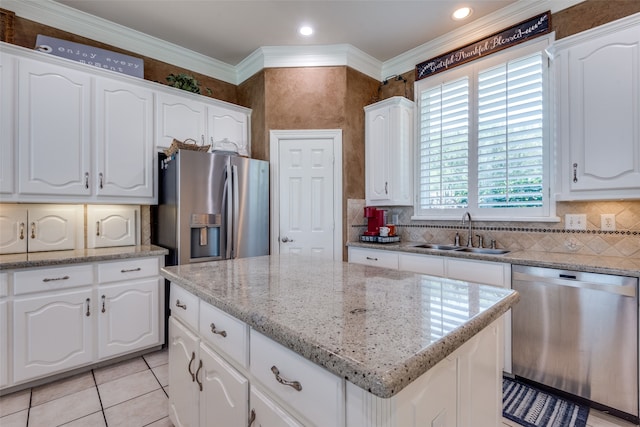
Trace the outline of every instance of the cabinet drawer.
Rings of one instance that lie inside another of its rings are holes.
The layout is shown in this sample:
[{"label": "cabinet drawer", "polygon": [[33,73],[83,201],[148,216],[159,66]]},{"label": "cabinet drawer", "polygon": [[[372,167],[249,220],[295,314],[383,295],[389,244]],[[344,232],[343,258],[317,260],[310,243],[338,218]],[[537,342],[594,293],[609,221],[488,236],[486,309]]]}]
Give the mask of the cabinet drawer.
[{"label": "cabinet drawer", "polygon": [[159,263],[158,258],[148,257],[150,258],[137,258],[123,261],[99,263],[98,268],[99,283],[104,283],[116,281],[121,281],[145,277],[156,276],[159,274]]},{"label": "cabinet drawer", "polygon": [[223,312],[219,309],[203,301],[200,301],[199,330],[202,337],[217,349],[225,353],[242,366],[247,368],[248,364],[248,326],[243,322]]},{"label": "cabinet drawer", "polygon": [[14,294],[18,295],[37,292],[69,288],[81,286],[92,285],[94,280],[93,268],[90,263],[85,265],[67,266],[63,267],[21,271],[16,272],[14,278]]},{"label": "cabinet drawer", "polygon": [[[270,391],[300,413],[305,415],[315,426],[344,426],[344,384],[343,380],[270,339],[251,329],[250,336],[250,369],[252,374]],[[277,379],[274,370],[278,371],[282,380],[298,382],[302,389],[297,390],[292,386],[280,383]]]},{"label": "cabinet drawer", "polygon": [[423,274],[433,275],[437,276],[444,277],[445,273],[444,263],[445,259],[439,256],[418,255],[410,254],[399,254],[399,268],[401,271],[405,271]]},{"label": "cabinet drawer", "polygon": [[390,252],[381,250],[356,248],[349,248],[349,263],[355,263],[394,269],[398,269],[398,254],[394,252]]},{"label": "cabinet drawer", "polygon": [[502,264],[503,263],[449,259],[447,261],[448,278],[467,281],[475,283],[485,284],[502,287],[510,287],[509,278],[510,271],[504,272],[508,265]]},{"label": "cabinet drawer", "polygon": [[198,327],[199,298],[180,287],[172,283],[170,287],[170,305],[171,315],[181,319],[190,327],[196,332]]}]

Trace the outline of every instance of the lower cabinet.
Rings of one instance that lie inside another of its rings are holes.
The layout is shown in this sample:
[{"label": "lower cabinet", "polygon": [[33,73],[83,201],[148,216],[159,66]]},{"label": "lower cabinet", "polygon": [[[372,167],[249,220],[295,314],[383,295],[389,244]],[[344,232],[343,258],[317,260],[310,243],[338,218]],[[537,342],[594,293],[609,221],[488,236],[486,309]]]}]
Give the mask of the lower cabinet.
[{"label": "lower cabinet", "polygon": [[303,424],[301,424],[284,411],[280,406],[275,403],[264,393],[257,387],[252,385],[250,393],[251,410],[249,422],[251,427],[303,427]]},{"label": "lower cabinet", "polygon": [[[161,345],[163,341],[164,281],[159,275],[160,257],[146,257],[113,262],[83,263],[59,267],[24,269],[3,273],[0,278],[8,298],[0,294],[0,375],[0,388],[9,387],[100,362],[118,356]],[[13,357],[8,357],[9,348]]]}]

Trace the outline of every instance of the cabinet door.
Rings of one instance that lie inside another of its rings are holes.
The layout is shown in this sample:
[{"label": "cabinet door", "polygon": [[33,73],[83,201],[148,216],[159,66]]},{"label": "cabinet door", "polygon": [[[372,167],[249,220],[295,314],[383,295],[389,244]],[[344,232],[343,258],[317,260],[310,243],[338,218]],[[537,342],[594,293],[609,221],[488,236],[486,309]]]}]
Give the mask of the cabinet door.
[{"label": "cabinet door", "polygon": [[150,90],[119,81],[96,77],[96,178],[96,193],[100,196],[110,196],[125,200],[129,198],[154,198],[153,108],[153,94]]},{"label": "cabinet door", "polygon": [[247,424],[249,383],[247,379],[227,363],[206,345],[201,344],[199,366],[196,381],[203,386],[200,395],[200,426],[242,426]]},{"label": "cabinet door", "polygon": [[389,193],[390,177],[390,158],[389,154],[390,148],[390,108],[386,106],[367,111],[366,116],[365,141],[365,153],[366,193],[367,204],[378,204],[386,202],[390,199]]},{"label": "cabinet door", "polygon": [[21,58],[18,69],[18,102],[19,192],[23,194],[67,195],[89,195],[90,164],[91,82],[90,74],[68,69],[56,65]]},{"label": "cabinet door", "polygon": [[99,287],[99,313],[98,344],[99,358],[106,358],[152,346],[160,343],[159,328],[159,288],[161,280],[157,278],[150,279]]},{"label": "cabinet door", "polygon": [[273,401],[269,397],[254,386],[251,386],[250,397],[250,422],[253,418],[253,423],[248,425],[254,427],[300,427],[303,425],[298,422]]},{"label": "cabinet door", "polygon": [[28,212],[26,208],[20,205],[0,205],[0,254],[21,253],[27,252],[27,231]]},{"label": "cabinet door", "polygon": [[15,192],[14,181],[14,113],[16,102],[14,86],[14,68],[16,59],[12,56],[0,52],[0,152],[3,154],[0,157],[0,193],[9,194]]},{"label": "cabinet door", "polygon": [[169,363],[169,382],[170,386],[169,399],[169,418],[175,427],[197,427],[199,420],[199,390],[195,382],[195,374],[197,369],[199,340],[197,336],[190,331],[172,316],[169,320]]},{"label": "cabinet door", "polygon": [[88,205],[87,210],[87,248],[94,248],[120,246],[136,245],[138,235],[137,226],[139,219],[139,206]]},{"label": "cabinet door", "polygon": [[29,252],[64,250],[80,248],[84,246],[83,232],[84,222],[82,206],[66,205],[36,205],[29,208],[27,233],[28,237],[28,248]]},{"label": "cabinet door", "polygon": [[91,305],[91,289],[67,292],[55,292],[55,295],[38,296],[15,299],[13,306],[14,382],[20,382],[81,366],[93,361],[92,328],[92,317],[95,311]]},{"label": "cabinet door", "polygon": [[569,179],[571,191],[600,190],[613,190],[609,197],[615,197],[619,190],[633,191],[636,197],[640,197],[640,84],[640,25],[595,38],[570,48],[567,53],[568,67],[570,138],[570,157],[564,167],[573,171]]},{"label": "cabinet door", "polygon": [[248,114],[218,105],[210,105],[207,107],[208,115],[208,129],[209,139],[208,143],[212,144],[212,150],[237,151],[239,155],[250,156],[249,135],[249,121]]},{"label": "cabinet door", "polygon": [[9,356],[8,352],[9,348],[8,341],[8,335],[9,325],[7,315],[8,317],[7,301],[0,299],[0,389],[8,384],[8,364]]},{"label": "cabinet door", "polygon": [[187,139],[193,139],[200,144],[205,143],[206,108],[205,104],[185,97],[162,93],[156,93],[156,142],[157,148],[166,148],[170,146],[174,138],[183,142]]}]

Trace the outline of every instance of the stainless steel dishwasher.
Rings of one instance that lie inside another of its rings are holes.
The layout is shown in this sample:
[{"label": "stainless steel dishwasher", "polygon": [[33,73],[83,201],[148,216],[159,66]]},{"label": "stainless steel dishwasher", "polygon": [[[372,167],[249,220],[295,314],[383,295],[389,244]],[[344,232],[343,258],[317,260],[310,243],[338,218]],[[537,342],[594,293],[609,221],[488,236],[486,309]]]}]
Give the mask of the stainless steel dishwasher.
[{"label": "stainless steel dishwasher", "polygon": [[613,409],[612,413],[637,423],[639,415],[638,350],[638,278],[513,265],[512,270],[512,288],[520,293],[521,301],[512,308],[512,343],[513,373],[518,376],[588,400],[598,409]]}]

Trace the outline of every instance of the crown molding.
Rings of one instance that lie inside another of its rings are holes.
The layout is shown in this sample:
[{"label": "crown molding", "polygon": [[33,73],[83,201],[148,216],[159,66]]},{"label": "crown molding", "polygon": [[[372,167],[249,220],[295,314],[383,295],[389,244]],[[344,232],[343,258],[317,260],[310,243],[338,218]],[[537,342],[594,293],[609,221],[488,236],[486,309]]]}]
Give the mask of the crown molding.
[{"label": "crown molding", "polygon": [[417,47],[412,49],[385,62],[382,67],[382,75],[399,75],[415,69],[415,65],[435,56],[442,54],[476,41],[544,12],[549,11],[554,13],[580,3],[585,0],[521,0],[499,10]]},{"label": "crown molding", "polygon": [[269,46],[259,48],[238,64],[234,66],[112,22],[77,10],[51,0],[2,0],[2,7],[15,12],[18,16],[120,48],[138,54],[182,67],[232,84],[239,84],[264,68],[276,67],[349,66],[381,82],[385,76],[400,74],[413,70],[415,65],[431,57],[451,50],[484,37],[550,9],[552,13],[580,3],[585,0],[522,0],[406,52],[383,63],[351,45],[345,44],[314,46]]},{"label": "crown molding", "polygon": [[141,55],[149,57],[200,73],[233,84],[237,84],[235,67],[225,63],[179,46],[98,17],[77,10],[51,0],[2,0],[2,7],[12,11],[20,17],[101,42]]}]

